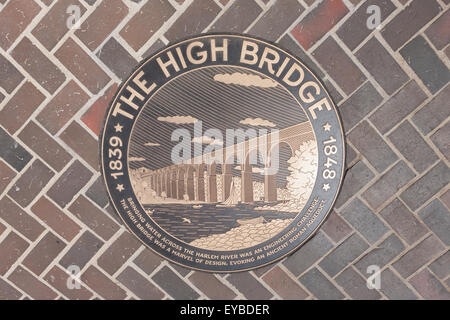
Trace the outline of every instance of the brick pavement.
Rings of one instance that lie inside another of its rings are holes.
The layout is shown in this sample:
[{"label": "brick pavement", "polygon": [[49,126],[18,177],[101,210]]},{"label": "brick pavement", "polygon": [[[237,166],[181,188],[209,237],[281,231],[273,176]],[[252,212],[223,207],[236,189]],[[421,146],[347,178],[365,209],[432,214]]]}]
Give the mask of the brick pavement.
[{"label": "brick pavement", "polygon": [[[450,106],[450,1],[443,0],[95,0],[0,0],[0,299],[387,299],[450,299],[450,192],[449,188],[450,174]],[[214,275],[190,270],[168,263],[145,248],[124,228],[109,206],[98,170],[98,136],[105,109],[118,85],[137,63],[162,46],[183,37],[209,31],[231,31],[255,35],[278,43],[300,57],[321,77],[339,108],[347,137],[347,170],[343,188],[334,210],[317,235],[294,254],[277,263],[250,272]],[[382,269],[380,290],[368,290],[365,285],[367,266],[377,263]],[[67,289],[68,267],[74,264],[81,267],[81,287],[74,290]],[[367,7],[377,4],[381,13],[381,26],[373,31],[367,28]],[[81,15],[79,29],[69,29],[66,25],[70,5],[79,6]]]}]

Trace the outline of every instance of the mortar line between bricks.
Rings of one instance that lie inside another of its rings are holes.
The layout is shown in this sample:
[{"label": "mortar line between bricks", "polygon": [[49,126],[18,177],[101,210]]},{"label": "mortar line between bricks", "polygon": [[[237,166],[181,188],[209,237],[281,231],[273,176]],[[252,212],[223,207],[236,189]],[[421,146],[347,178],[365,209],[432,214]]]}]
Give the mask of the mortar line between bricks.
[{"label": "mortar line between bricks", "polygon": [[350,299],[351,301],[351,298],[349,294],[345,291],[343,287],[342,287],[331,277],[318,265],[316,267],[322,275],[336,287],[336,289],[344,295],[345,300]]},{"label": "mortar line between bricks", "polygon": [[256,280],[258,282],[272,294],[272,298],[271,296],[270,300],[278,299],[282,299],[280,295],[271,287],[261,278],[256,275],[254,271],[254,270],[249,271],[249,272]]},{"label": "mortar line between bricks", "polygon": [[[361,276],[366,285],[367,285],[367,279],[362,272],[361,272],[356,268],[354,264],[352,264],[348,267],[350,268],[356,273]],[[388,300],[388,299],[381,290],[375,288],[373,289],[367,289],[370,290],[374,290],[378,293],[379,293],[381,297],[378,299],[373,299],[376,300]],[[379,274],[381,278],[381,276],[382,270],[386,268],[387,265],[382,268],[380,268]]]},{"label": "mortar line between bricks", "polygon": [[[435,258],[439,257],[441,255],[434,255],[433,258],[424,265],[422,265],[414,272],[404,279],[408,281],[406,282],[411,282],[409,281],[424,270],[427,269],[427,271],[432,272],[428,267],[434,259]],[[435,279],[442,283],[441,281],[438,277],[434,277],[437,278]],[[445,251],[446,250],[442,251],[445,252]],[[434,276],[434,273],[433,274]]]},{"label": "mortar line between bricks", "polygon": [[259,21],[261,17],[263,17],[268,10],[272,7],[276,0],[272,0],[268,2],[265,8],[263,8],[259,15],[258,15],[242,33],[243,34],[245,35],[246,34],[248,35],[250,30],[252,29],[255,24]]},{"label": "mortar line between bricks", "polygon": [[[277,265],[280,269],[284,271],[289,278],[293,281],[302,289],[307,293],[307,297],[305,299],[309,296],[310,296],[314,295],[297,279],[292,272],[290,272],[288,268],[282,263],[278,264],[280,265]],[[267,274],[268,272],[264,273]],[[272,267],[271,271],[273,269]]]},{"label": "mortar line between bricks", "polygon": [[[428,35],[424,32],[427,30],[424,30],[422,34],[423,37],[430,47],[447,68],[450,68],[450,63],[449,59],[445,59],[447,58],[447,56],[443,50],[438,50],[428,37]],[[442,11],[444,12],[440,14],[438,18],[439,19],[445,11]]]},{"label": "mortar line between bricks", "polygon": [[[262,0],[254,0],[260,7],[262,10],[265,10],[267,6]],[[235,1],[237,0],[232,0]],[[304,0],[299,0],[302,1]]]},{"label": "mortar line between bricks", "polygon": [[301,21],[313,10],[317,7],[320,2],[316,2],[313,6],[307,7],[309,6],[303,6],[304,10],[293,22],[289,27],[287,27],[285,31],[277,38],[275,42],[278,43],[286,34],[290,34],[293,28]]},{"label": "mortar line between bricks", "polygon": [[[225,6],[221,5],[220,7],[221,9],[220,11],[212,20],[201,32],[201,33],[205,33],[214,25],[216,21],[222,17],[224,13],[228,11],[228,10],[235,1],[236,0],[230,0]],[[217,4],[217,1],[216,2]]]}]

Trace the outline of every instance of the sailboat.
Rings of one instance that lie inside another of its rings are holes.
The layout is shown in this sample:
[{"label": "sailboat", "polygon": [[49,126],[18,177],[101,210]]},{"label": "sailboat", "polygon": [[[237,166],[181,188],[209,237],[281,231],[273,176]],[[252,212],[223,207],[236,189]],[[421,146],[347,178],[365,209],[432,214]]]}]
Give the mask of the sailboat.
[{"label": "sailboat", "polygon": [[231,181],[230,190],[230,194],[228,198],[220,204],[219,204],[215,206],[222,207],[230,207],[234,206],[239,203],[239,196],[234,184],[234,180]]}]

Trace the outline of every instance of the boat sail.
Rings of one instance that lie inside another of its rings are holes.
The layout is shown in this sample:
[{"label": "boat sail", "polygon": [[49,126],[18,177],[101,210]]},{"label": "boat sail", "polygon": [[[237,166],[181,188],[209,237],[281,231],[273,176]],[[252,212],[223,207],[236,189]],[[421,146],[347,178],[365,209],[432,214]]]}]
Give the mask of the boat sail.
[{"label": "boat sail", "polygon": [[235,206],[239,201],[239,196],[237,188],[235,188],[234,182],[232,179],[230,187],[230,193],[229,197],[219,206]]}]

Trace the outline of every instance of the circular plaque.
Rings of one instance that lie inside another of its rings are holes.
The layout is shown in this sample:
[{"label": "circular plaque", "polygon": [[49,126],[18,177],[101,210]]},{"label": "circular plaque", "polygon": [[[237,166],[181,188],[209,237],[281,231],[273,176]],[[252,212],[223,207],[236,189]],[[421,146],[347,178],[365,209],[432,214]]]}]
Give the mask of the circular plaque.
[{"label": "circular plaque", "polygon": [[335,107],[325,88],[310,70],[295,56],[267,41],[235,34],[211,34],[190,38],[168,46],[145,60],[120,87],[107,112],[100,142],[100,157],[103,177],[112,206],[132,232],[147,246],[170,261],[191,268],[214,272],[230,272],[246,270],[269,264],[291,253],[311,237],[325,219],[337,196],[343,176],[344,160],[344,140],[341,124]]}]

